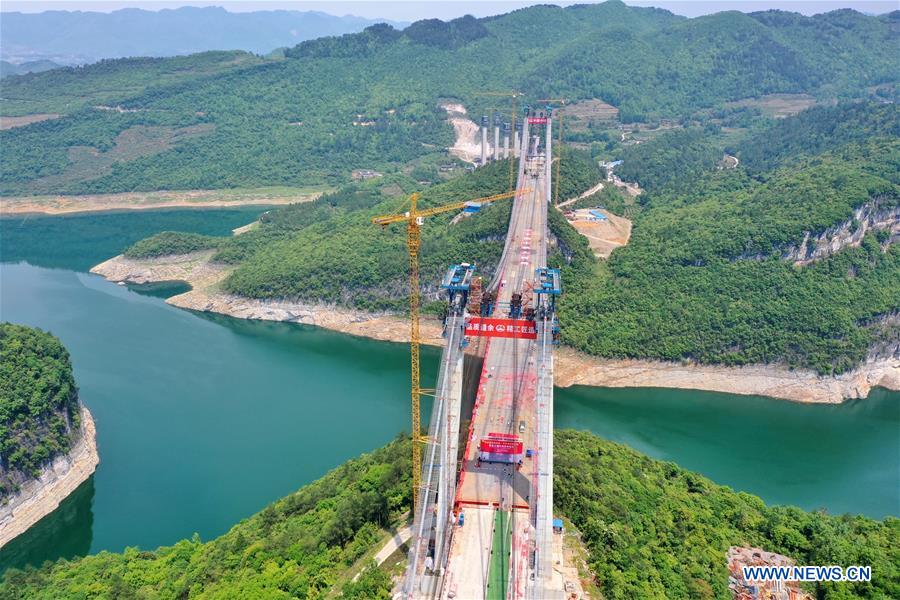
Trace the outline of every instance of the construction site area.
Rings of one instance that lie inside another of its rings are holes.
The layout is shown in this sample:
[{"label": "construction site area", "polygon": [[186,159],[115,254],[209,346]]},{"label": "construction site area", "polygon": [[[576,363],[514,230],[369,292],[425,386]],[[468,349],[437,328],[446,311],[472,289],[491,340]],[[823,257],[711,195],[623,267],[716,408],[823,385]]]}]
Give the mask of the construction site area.
[{"label": "construction site area", "polygon": [[[547,268],[548,212],[552,202],[553,158],[553,107],[525,108],[521,120],[516,117],[514,92],[511,123],[482,118],[478,148],[477,165],[497,160],[510,158],[510,192],[421,210],[414,193],[407,212],[373,218],[373,223],[383,226],[405,223],[410,266],[411,382],[414,511],[407,567],[396,595],[402,598],[456,599],[581,598],[580,584],[563,570],[563,526],[553,518],[553,382],[554,356],[560,333],[555,304],[562,290],[559,270]],[[433,389],[421,387],[419,358],[420,230],[429,216],[455,210],[473,216],[487,203],[511,199],[512,209],[503,253],[491,279],[482,278],[473,262],[450,265],[440,284],[447,301],[438,378]],[[434,396],[427,432],[422,431],[421,396]],[[448,105],[447,110],[459,114],[460,107]]]}]

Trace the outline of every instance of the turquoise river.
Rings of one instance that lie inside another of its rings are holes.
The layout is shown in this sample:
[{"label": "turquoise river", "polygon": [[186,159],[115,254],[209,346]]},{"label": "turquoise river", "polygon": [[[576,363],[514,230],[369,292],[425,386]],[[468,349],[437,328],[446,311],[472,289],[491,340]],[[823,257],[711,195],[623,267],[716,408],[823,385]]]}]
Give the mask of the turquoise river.
[{"label": "turquoise river", "polygon": [[[167,211],[0,220],[0,319],[49,329],[70,349],[82,400],[95,415],[101,464],[94,476],[65,501],[59,509],[0,551],[0,569],[129,546],[152,548],[198,533],[204,541],[225,532],[230,526],[355,455],[373,449],[408,429],[407,350],[403,345],[352,337],[308,326],[245,321],[184,311],[166,305],[162,297],[180,288],[129,289],[86,272],[92,266],[155,231],[175,229],[222,234],[255,218],[260,209]],[[556,426],[585,429],[701,473],[724,485],[759,495],[768,502],[879,516],[900,514],[900,394],[877,390],[866,400],[834,405],[804,405],[764,398],[668,389],[611,389],[576,387],[555,392]],[[438,351],[429,348],[424,354],[426,380],[434,377]]]}]

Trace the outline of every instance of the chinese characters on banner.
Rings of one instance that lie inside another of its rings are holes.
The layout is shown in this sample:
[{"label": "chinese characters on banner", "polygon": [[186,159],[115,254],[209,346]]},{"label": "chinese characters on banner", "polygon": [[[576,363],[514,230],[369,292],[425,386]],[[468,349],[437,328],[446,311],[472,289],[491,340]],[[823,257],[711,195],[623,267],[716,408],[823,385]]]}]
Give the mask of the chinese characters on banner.
[{"label": "chinese characters on banner", "polygon": [[537,339],[535,323],[531,321],[518,319],[485,318],[475,317],[466,322],[465,332],[465,336],[498,337],[504,338]]}]

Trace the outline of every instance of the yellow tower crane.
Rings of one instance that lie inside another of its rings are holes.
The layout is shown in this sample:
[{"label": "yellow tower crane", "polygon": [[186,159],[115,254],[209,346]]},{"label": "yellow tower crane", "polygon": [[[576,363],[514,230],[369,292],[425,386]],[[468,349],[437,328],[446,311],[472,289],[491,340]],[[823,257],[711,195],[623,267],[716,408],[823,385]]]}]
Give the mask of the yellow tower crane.
[{"label": "yellow tower crane", "polygon": [[[555,190],[554,197],[554,205],[558,205],[559,201],[559,195],[560,169],[562,153],[563,125],[563,115],[562,111],[559,111],[558,139],[557,143],[559,147],[559,154],[556,160]],[[557,98],[555,99],[541,99],[537,102],[558,102],[564,107],[568,100],[563,98]]]},{"label": "yellow tower crane", "polygon": [[[422,389],[420,385],[420,331],[419,322],[420,300],[419,268],[420,228],[426,217],[464,208],[468,202],[486,203],[515,196],[518,192],[513,191],[473,200],[458,202],[422,210],[418,208],[419,193],[414,193],[409,197],[410,210],[402,214],[373,217],[372,222],[383,227],[396,223],[406,223],[409,270],[410,343],[411,353],[411,393],[412,415],[412,455],[413,513],[417,507],[422,465],[421,452],[421,445],[426,439],[421,433],[420,403],[422,395],[433,394],[434,390]],[[521,190],[524,193],[531,190]]]},{"label": "yellow tower crane", "polygon": [[[511,98],[511,122],[510,120],[511,131],[514,135],[516,129],[517,109],[517,98],[525,94],[517,91],[508,91],[506,92],[480,92],[473,95],[478,96],[505,97]],[[512,192],[514,185],[514,160],[510,159],[509,164],[509,188]]]}]

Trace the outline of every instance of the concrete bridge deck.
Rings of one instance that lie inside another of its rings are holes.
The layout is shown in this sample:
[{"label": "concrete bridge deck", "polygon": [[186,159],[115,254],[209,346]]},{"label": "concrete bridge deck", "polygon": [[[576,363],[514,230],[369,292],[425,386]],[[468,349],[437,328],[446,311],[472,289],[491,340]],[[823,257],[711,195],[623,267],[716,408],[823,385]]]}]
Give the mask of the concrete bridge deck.
[{"label": "concrete bridge deck", "polygon": [[[436,476],[423,476],[423,484],[430,486],[421,507],[420,528],[412,534],[423,535],[430,529],[437,532],[428,544],[423,539],[410,557],[420,563],[407,572],[406,598],[440,598],[473,600],[496,597],[502,587],[502,598],[551,597],[558,595],[532,579],[537,567],[535,547],[548,546],[551,539],[548,515],[552,515],[552,489],[547,490],[548,472],[552,483],[552,455],[552,442],[547,442],[546,408],[552,409],[552,387],[548,399],[540,369],[547,364],[547,330],[536,339],[494,337],[484,342],[484,360],[468,433],[464,433],[465,447],[459,464],[450,465],[451,458],[443,448],[443,477],[457,475],[454,488],[454,502],[441,497]],[[547,118],[544,145],[529,136],[527,123],[524,127],[517,189],[523,191],[514,200],[504,252],[489,288],[498,292],[494,317],[506,319],[514,292],[522,295],[523,309],[532,306],[535,269],[546,266],[548,236],[547,215],[550,186],[550,126]],[[491,432],[518,436],[533,457],[523,457],[522,465],[479,462],[479,442]],[[459,375],[446,378],[444,388],[439,387],[432,419],[442,419],[448,409],[437,409],[439,399],[457,398],[462,390],[446,388],[446,382],[461,381]],[[498,551],[509,554],[503,564],[505,585],[497,585],[497,568],[490,558]],[[443,361],[454,351],[449,338]],[[431,443],[449,445],[447,436]],[[505,523],[503,532],[495,531],[497,522]],[[549,531],[536,533],[536,522]],[[440,427],[432,426],[432,434],[439,437]],[[460,511],[464,516],[464,525],[458,525]],[[432,447],[434,456],[442,449]]]}]

